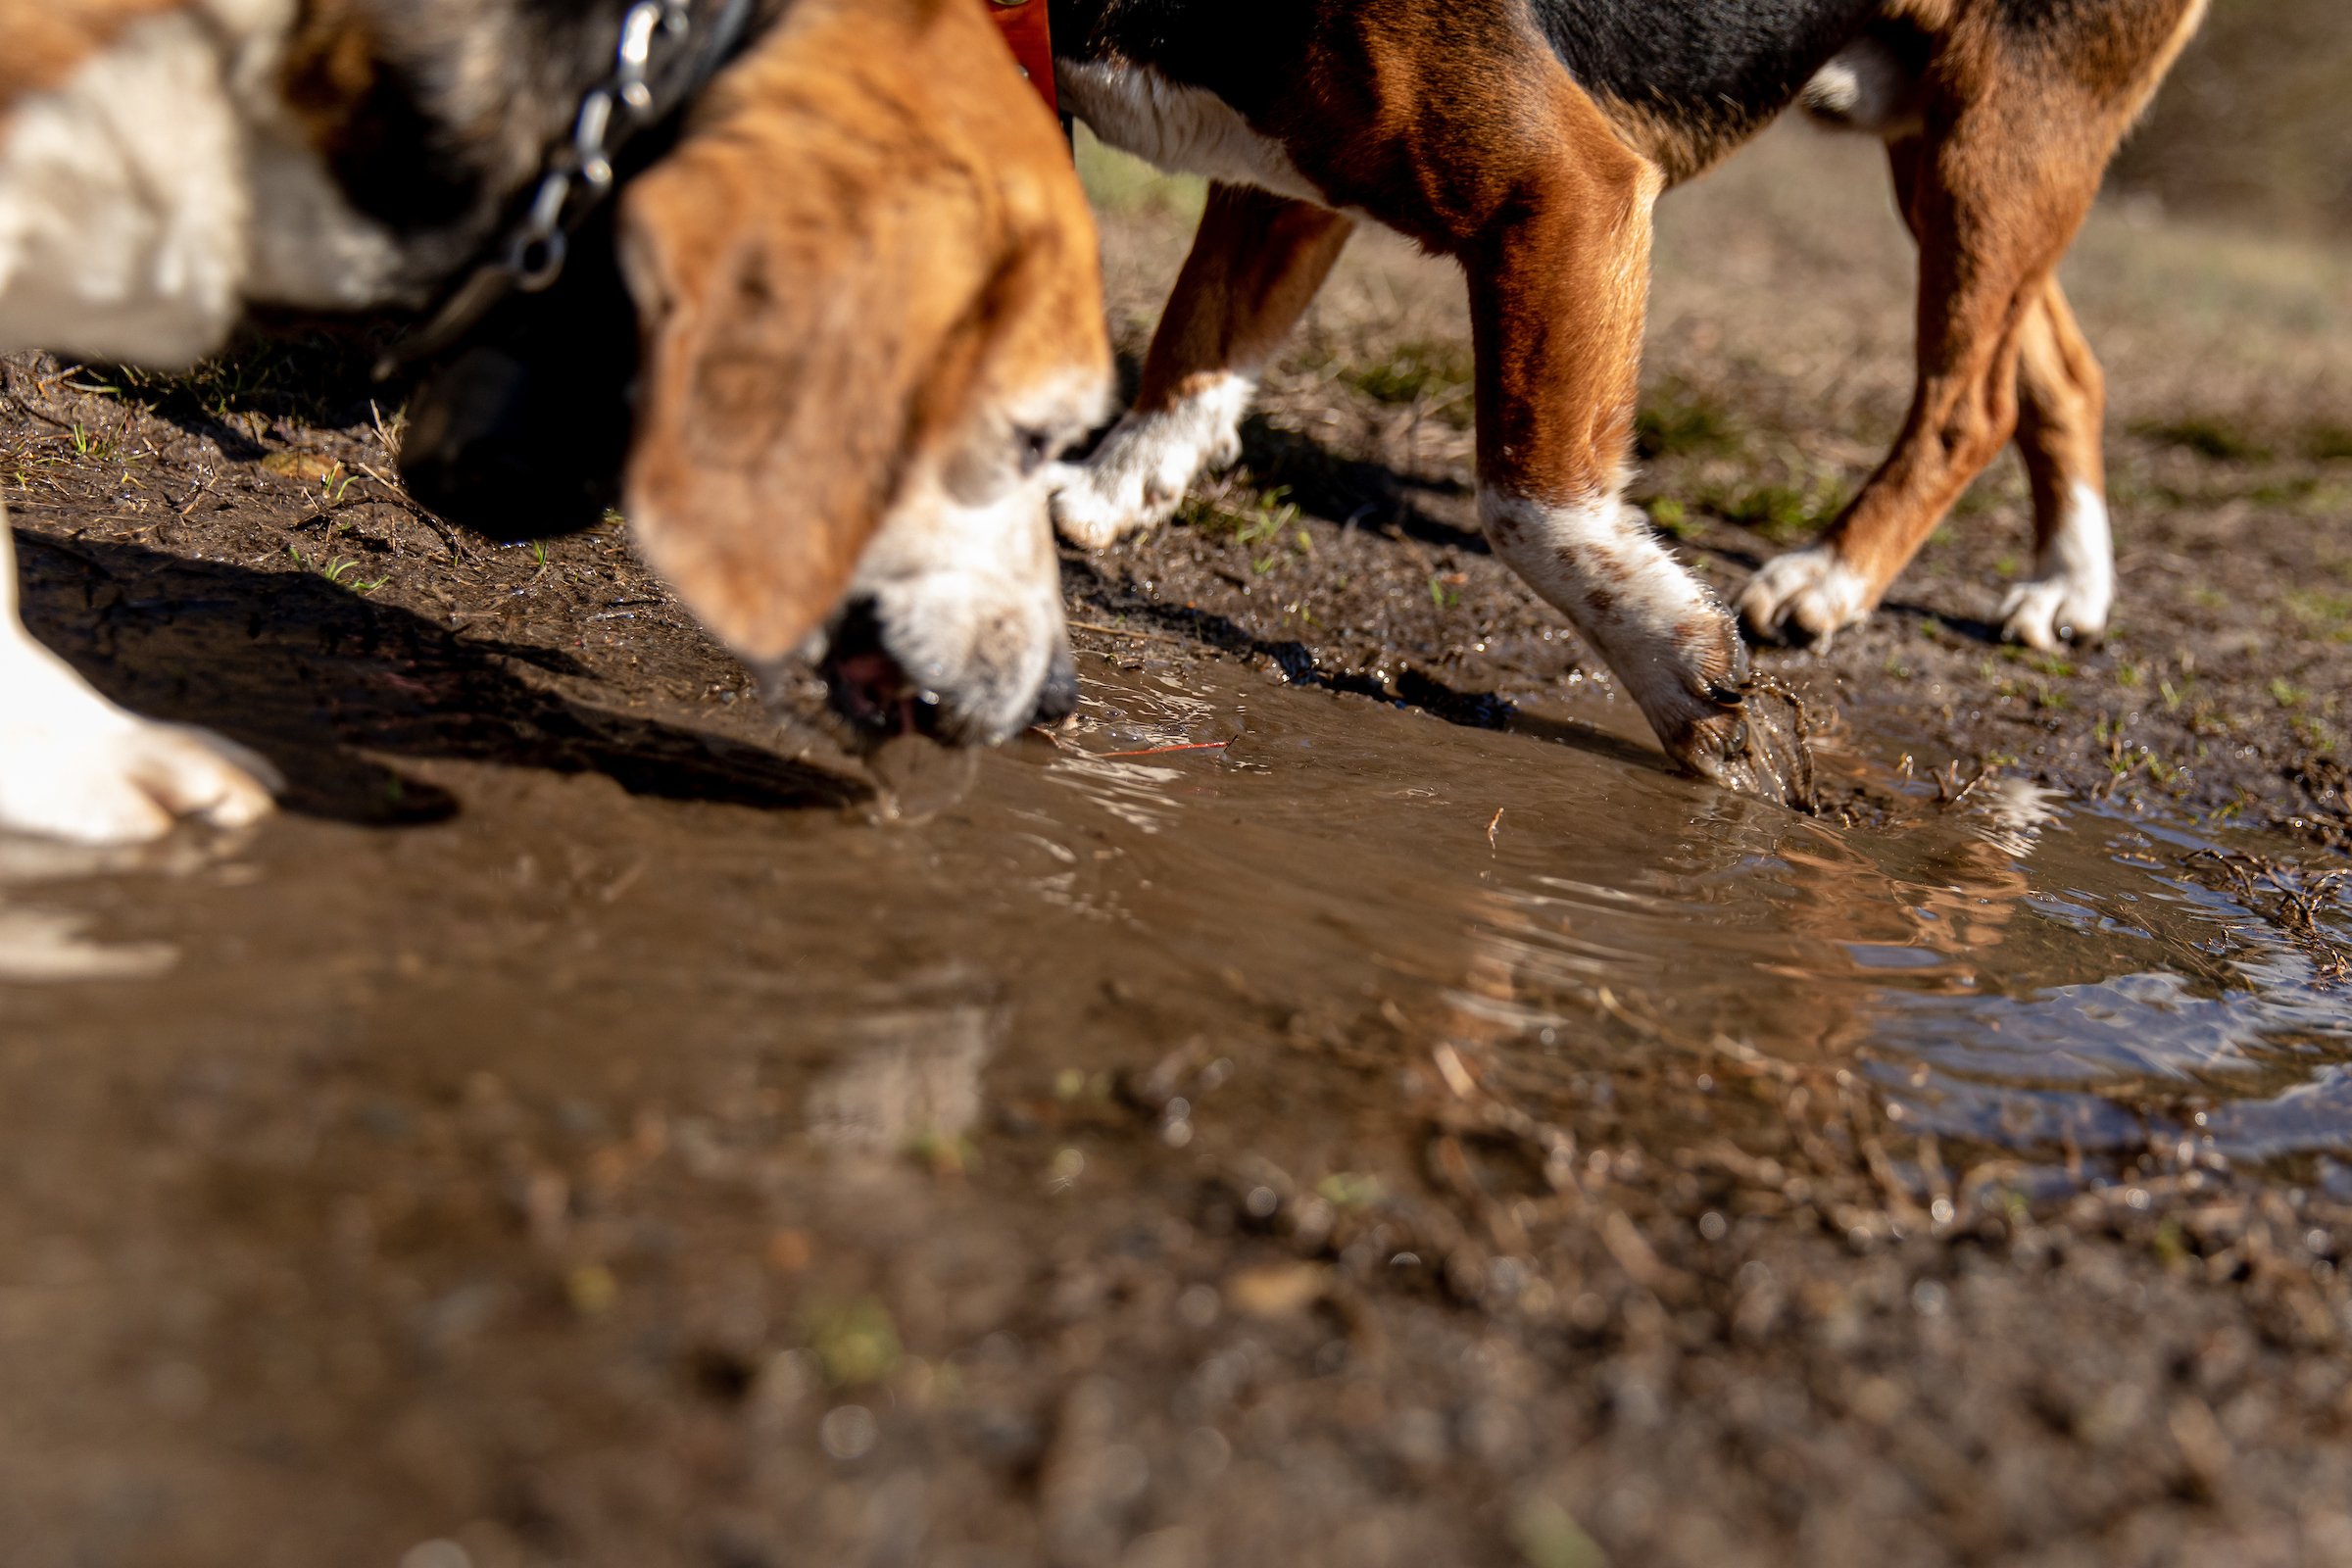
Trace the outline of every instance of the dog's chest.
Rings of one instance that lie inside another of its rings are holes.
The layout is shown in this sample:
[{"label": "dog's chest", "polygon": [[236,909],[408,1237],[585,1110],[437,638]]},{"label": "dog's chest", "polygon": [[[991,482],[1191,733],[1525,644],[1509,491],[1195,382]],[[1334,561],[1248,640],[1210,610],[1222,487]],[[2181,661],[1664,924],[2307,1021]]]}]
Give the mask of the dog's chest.
[{"label": "dog's chest", "polygon": [[1064,59],[1057,66],[1057,83],[1064,106],[1107,143],[1169,172],[1251,185],[1312,203],[1325,203],[1326,196],[1299,170],[1282,144],[1254,129],[1238,111],[1208,89],[1177,82],[1150,67],[1119,60],[1078,62]]}]

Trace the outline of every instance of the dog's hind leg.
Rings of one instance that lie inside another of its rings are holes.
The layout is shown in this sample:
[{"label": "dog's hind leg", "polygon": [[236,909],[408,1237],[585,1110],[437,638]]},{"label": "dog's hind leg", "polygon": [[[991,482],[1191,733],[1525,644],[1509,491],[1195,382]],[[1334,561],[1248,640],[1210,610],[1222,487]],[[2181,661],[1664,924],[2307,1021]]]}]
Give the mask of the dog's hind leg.
[{"label": "dog's hind leg", "polygon": [[4,511],[0,509],[0,828],[90,843],[132,843],[158,838],[179,818],[199,818],[223,827],[254,821],[270,810],[274,770],[244,749],[202,730],[140,719],[100,695],[65,662],[31,637],[19,616],[13,546]]},{"label": "dog's hind leg", "polygon": [[2095,642],[2105,631],[2114,599],[2115,572],[2106,493],[2102,438],[2105,399],[2103,374],[2054,276],[2048,278],[2024,321],[2019,368],[2020,412],[2018,440],[2032,487],[2036,542],[2035,572],[2009,592],[2000,610],[2004,637],[2051,653],[2069,641]]},{"label": "dog's hind leg", "polygon": [[1491,221],[1460,252],[1469,276],[1478,375],[1478,456],[1482,519],[1496,555],[1572,620],[1635,700],[1671,756],[1699,773],[1740,788],[1767,787],[1752,770],[1745,706],[1746,655],[1732,618],[1705,586],[1680,565],[1621,497],[1630,456],[1659,171],[1620,143],[1583,93],[1562,84],[1557,101],[1557,141],[1540,142],[1545,155],[1514,169],[1515,183],[1493,204]]},{"label": "dog's hind leg", "polygon": [[2102,158],[2067,157],[2063,149],[2082,129],[2071,124],[2045,148],[2023,132],[2022,105],[1975,104],[1963,112],[1940,143],[1897,143],[1894,156],[1916,158],[1906,214],[1920,242],[1918,380],[1909,416],[1893,451],[1820,543],[1766,564],[1740,598],[1743,616],[1758,633],[1820,641],[1867,616],[1930,533],[2017,429],[2020,357],[2027,321],[2096,188]]},{"label": "dog's hind leg", "polygon": [[1054,518],[1062,536],[1081,546],[1101,547],[1173,514],[1196,474],[1239,457],[1239,425],[1255,392],[1258,374],[1307,308],[1343,250],[1353,224],[1337,213],[1251,187],[1212,184],[1201,225],[1150,348],[1135,404],[1085,462],[1065,466],[1055,477]]},{"label": "dog's hind leg", "polygon": [[[2030,478],[2036,541],[2034,575],[2011,589],[2000,609],[2003,636],[2049,653],[2072,640],[2092,641],[2103,635],[2114,599],[2114,566],[2102,446],[2105,402],[2104,375],[2053,272],[2045,278],[2026,307],[2019,339],[2017,442]],[[1899,210],[1914,215],[1921,158],[1917,144],[1897,143],[1889,152]]]},{"label": "dog's hind leg", "polygon": [[[1906,220],[1920,245],[1918,388],[1897,446],[1821,543],[1765,564],[1740,599],[1742,615],[1759,634],[1821,639],[1865,616],[1966,488],[2020,427],[2021,389],[2031,407],[2025,439],[2068,496],[2096,469],[2082,466],[2081,447],[2096,442],[2086,355],[2051,275],[2092,202],[2113,149],[2203,15],[2204,0],[2110,0],[2098,7],[1966,9],[1924,81],[1922,125],[1890,148]],[[2041,514],[2044,578],[2070,547],[2082,561],[2106,556],[2104,505]],[[2007,608],[2014,634],[2045,630],[2053,642],[2070,598],[2086,621],[2095,582],[2072,580],[2046,596],[2051,626],[2034,625],[2043,606],[2031,595]]]},{"label": "dog's hind leg", "polygon": [[[2105,397],[2104,375],[2054,274],[2046,276],[2026,307],[2019,338],[2017,441],[2031,481],[2036,541],[2035,573],[2010,591],[2000,610],[2004,636],[2049,653],[2071,640],[2094,641],[2104,632],[2114,598],[2114,568],[2102,448]],[[1907,218],[1914,214],[1921,159],[1917,142],[1898,142],[1889,150],[1898,205]]]}]

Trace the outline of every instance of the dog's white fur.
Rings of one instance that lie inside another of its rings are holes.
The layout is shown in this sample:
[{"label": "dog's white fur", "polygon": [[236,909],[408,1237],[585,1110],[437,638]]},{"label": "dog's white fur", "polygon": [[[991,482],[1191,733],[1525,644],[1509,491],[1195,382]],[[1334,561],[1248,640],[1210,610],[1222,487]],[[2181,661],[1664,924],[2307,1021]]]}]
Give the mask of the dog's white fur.
[{"label": "dog's white fur", "polygon": [[0,344],[48,347],[91,357],[184,365],[210,351],[225,334],[241,307],[252,195],[243,173],[239,121],[225,91],[220,54],[195,16],[170,13],[136,24],[129,38],[91,61],[59,90],[24,100],[10,118],[0,147]]},{"label": "dog's white fur", "polygon": [[[1002,461],[1013,445],[1002,430],[983,428],[966,441],[967,460],[911,473],[892,511],[859,559],[847,598],[870,598],[889,645],[908,676],[941,704],[942,737],[976,743],[1001,742],[1029,723],[1052,663],[1068,642],[1048,497],[1054,464],[1021,473]],[[1101,375],[1071,371],[1016,396],[992,416],[1016,428],[1075,435],[1095,426],[1110,405],[1112,388]]]},{"label": "dog's white fur", "polygon": [[[2010,589],[1999,610],[2003,637],[2043,652],[2058,652],[2071,643],[2095,640],[2105,632],[2115,598],[2115,572],[2108,508],[2096,487],[2078,481],[2067,499],[2065,514],[2039,557],[2034,577]],[[1817,544],[1766,562],[1740,595],[1739,608],[1751,625],[1776,630],[1791,626],[1825,649],[1837,631],[1864,620],[1874,609],[1866,577],[1845,564],[1831,546]]]},{"label": "dog's white fur", "polygon": [[1102,548],[1174,514],[1196,475],[1232,464],[1241,454],[1240,424],[1258,389],[1253,368],[1219,375],[1167,410],[1127,413],[1084,464],[1061,466],[1053,477],[1054,521],[1063,537],[1084,548]]},{"label": "dog's white fur", "polygon": [[1865,619],[1874,608],[1867,578],[1844,563],[1830,546],[1817,545],[1788,553],[1764,564],[1740,596],[1739,609],[1751,626],[1776,629],[1793,625],[1825,651],[1837,631]]},{"label": "dog's white fur", "polygon": [[[138,23],[56,89],[17,101],[0,130],[0,350],[32,347],[172,368],[217,350],[246,305],[257,302],[352,308],[380,302],[393,285],[393,243],[346,209],[323,171],[285,130],[268,82],[294,16],[294,0],[202,0]],[[215,735],[137,718],[102,696],[27,633],[17,611],[14,555],[0,514],[0,826],[90,842],[152,840],[184,815],[236,826],[267,813],[276,780],[267,763]]]},{"label": "dog's white fur", "polygon": [[27,634],[16,611],[14,550],[0,515],[0,826],[99,844],[138,842],[162,836],[180,817],[198,817],[224,827],[245,825],[268,813],[278,779],[269,764],[240,747],[204,731],[138,718],[98,694],[70,666]]},{"label": "dog's white fur", "polygon": [[2104,499],[2090,483],[2078,481],[2072,488],[2065,513],[2037,562],[2034,577],[2011,589],[2000,609],[2004,636],[2040,651],[2056,653],[2071,641],[2095,641],[2105,632],[2115,596],[2115,572],[2110,519]]},{"label": "dog's white fur", "polygon": [[[1240,364],[1166,410],[1127,414],[1084,463],[1062,466],[1054,475],[1054,516],[1062,537],[1083,548],[1102,548],[1173,515],[1195,478],[1239,458],[1239,426],[1255,395],[1262,366]],[[1278,142],[1260,133],[1224,101],[1203,89],[1178,84],[1150,70],[1123,63],[1083,64],[1060,61],[1056,78],[1064,107],[1105,142],[1167,172],[1243,184],[1320,206],[1334,205]]]},{"label": "dog's white fur", "polygon": [[1800,106],[1820,123],[1890,139],[1917,132],[1924,121],[1923,98],[1919,76],[1883,39],[1866,35],[1838,53],[1812,77],[1800,94]]},{"label": "dog's white fur", "polygon": [[1172,173],[1187,173],[1258,188],[1317,205],[1330,205],[1326,196],[1298,168],[1281,144],[1253,129],[1240,114],[1207,90],[1175,83],[1153,71],[1118,62],[1088,64],[1059,61],[1055,77],[1065,111],[1081,119],[1104,141]]},{"label": "dog's white fur", "polygon": [[1566,613],[1602,656],[1645,715],[1662,734],[1676,734],[1721,711],[1691,685],[1690,673],[1705,643],[1735,648],[1738,637],[1727,612],[1702,583],[1683,567],[1651,533],[1644,518],[1613,493],[1563,503],[1510,495],[1489,488],[1480,493],[1481,520],[1496,554],[1547,602]]}]

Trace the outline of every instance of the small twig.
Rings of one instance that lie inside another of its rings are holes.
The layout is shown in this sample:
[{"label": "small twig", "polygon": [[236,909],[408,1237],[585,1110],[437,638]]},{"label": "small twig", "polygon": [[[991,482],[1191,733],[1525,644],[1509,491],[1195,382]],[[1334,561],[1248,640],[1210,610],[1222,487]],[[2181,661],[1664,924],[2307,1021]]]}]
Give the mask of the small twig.
[{"label": "small twig", "polygon": [[[404,484],[396,478],[385,474],[367,464],[354,464],[356,470],[383,487],[388,493],[388,500],[437,535],[448,551],[452,564],[462,559],[461,541],[453,531],[429,511],[418,504],[407,492]],[[380,414],[378,418],[380,434]]]},{"label": "small twig", "polygon": [[1964,783],[1959,783],[1959,763],[1955,760],[1949,765],[1948,778],[1942,772],[1936,775],[1940,808],[1948,810],[1958,806],[1983,784],[1989,773],[1989,767],[1980,767],[1979,771]]},{"label": "small twig", "polygon": [[371,398],[369,404],[372,425],[388,461],[398,463],[399,445],[388,428],[376,401]]},{"label": "small twig", "polygon": [[1068,623],[1071,629],[1110,636],[1168,643],[1179,646],[1190,646],[1190,640],[1164,633],[1073,620]]},{"label": "small twig", "polygon": [[1191,743],[1095,755],[1100,760],[1136,758],[1177,753],[1219,749],[1223,749],[1231,745],[1230,740],[1210,743]]}]

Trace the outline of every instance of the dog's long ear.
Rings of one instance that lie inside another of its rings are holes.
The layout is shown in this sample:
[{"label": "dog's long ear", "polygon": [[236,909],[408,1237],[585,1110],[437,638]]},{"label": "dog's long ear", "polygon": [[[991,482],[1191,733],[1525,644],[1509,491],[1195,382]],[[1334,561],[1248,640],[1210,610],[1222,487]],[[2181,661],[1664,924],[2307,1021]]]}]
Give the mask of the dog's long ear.
[{"label": "dog's long ear", "polygon": [[971,310],[1017,242],[1008,235],[986,147],[975,143],[973,94],[1001,94],[1011,110],[1042,119],[970,0],[806,0],[715,83],[675,151],[626,189],[620,217],[621,261],[642,321],[644,351],[622,508],[647,558],[713,632],[749,661],[789,653],[833,609],[932,427],[972,395]]}]

